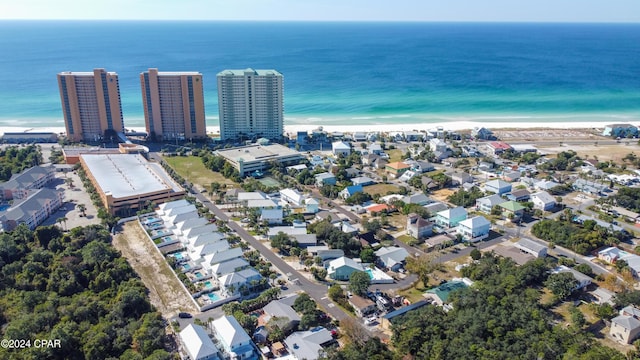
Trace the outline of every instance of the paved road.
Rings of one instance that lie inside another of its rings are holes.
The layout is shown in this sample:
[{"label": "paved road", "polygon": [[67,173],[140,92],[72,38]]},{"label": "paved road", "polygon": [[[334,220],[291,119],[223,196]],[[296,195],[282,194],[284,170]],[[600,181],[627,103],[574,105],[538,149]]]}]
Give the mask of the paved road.
[{"label": "paved road", "polygon": [[213,204],[202,194],[195,194],[196,198],[204,204],[214,213],[216,217],[226,222],[228,226],[247,242],[278,269],[284,274],[292,274],[291,276],[298,279],[300,287],[308,294],[333,317],[338,320],[342,320],[351,317],[334,304],[327,296],[327,286],[315,283],[309,280],[288,264],[249,233],[235,222],[230,220],[228,216],[220,209]]}]

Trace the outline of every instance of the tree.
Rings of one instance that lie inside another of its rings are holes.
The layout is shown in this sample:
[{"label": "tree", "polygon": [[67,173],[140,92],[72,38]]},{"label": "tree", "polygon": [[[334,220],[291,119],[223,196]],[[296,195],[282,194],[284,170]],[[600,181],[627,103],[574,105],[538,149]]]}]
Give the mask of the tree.
[{"label": "tree", "polygon": [[351,317],[349,317],[340,321],[340,326],[344,334],[346,334],[353,343],[361,347],[369,340],[370,336],[369,332]]},{"label": "tree", "polygon": [[586,320],[584,315],[576,306],[572,306],[569,311],[571,319],[572,324],[577,328],[581,328],[586,324]]},{"label": "tree", "polygon": [[563,300],[570,296],[573,291],[577,288],[578,282],[573,275],[569,272],[561,272],[559,273],[551,274],[545,283],[545,285],[555,296],[559,300]]},{"label": "tree", "polygon": [[367,292],[371,280],[368,273],[361,271],[355,271],[350,275],[349,280],[349,289],[354,293],[360,296],[365,296]]},{"label": "tree", "polygon": [[56,222],[60,224],[63,224],[64,222],[64,226],[63,230],[66,230],[66,221],[69,220],[65,217],[60,217],[56,219]]},{"label": "tree", "polygon": [[471,251],[470,256],[473,260],[479,260],[481,258],[482,254],[477,248],[475,248]]},{"label": "tree", "polygon": [[361,259],[363,263],[374,263],[376,258],[375,251],[371,248],[366,248],[361,251],[360,255],[360,259]]},{"label": "tree", "polygon": [[334,301],[339,302],[340,300],[345,298],[345,295],[343,290],[341,286],[337,284],[334,284],[329,288],[328,293],[329,298],[330,298]]},{"label": "tree", "polygon": [[86,205],[81,203],[82,204],[78,204],[78,209],[81,213],[82,218],[83,217],[86,217]]},{"label": "tree", "polygon": [[429,275],[434,269],[433,259],[425,255],[416,258],[411,256],[406,258],[406,262],[405,269],[411,273],[416,274],[422,283],[424,287],[428,286]]}]

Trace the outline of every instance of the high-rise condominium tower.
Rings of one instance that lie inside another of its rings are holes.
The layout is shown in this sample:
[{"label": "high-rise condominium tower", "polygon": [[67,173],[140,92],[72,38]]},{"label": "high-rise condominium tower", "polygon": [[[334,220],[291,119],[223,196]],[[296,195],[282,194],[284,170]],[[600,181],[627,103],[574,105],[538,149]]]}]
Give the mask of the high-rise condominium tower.
[{"label": "high-rise condominium tower", "polygon": [[94,69],[94,72],[62,72],[57,75],[67,136],[72,141],[88,141],[92,142],[101,140],[104,136],[111,137],[117,132],[123,132],[123,120],[117,72],[107,72],[103,69]]},{"label": "high-rise condominium tower", "polygon": [[250,68],[245,70],[224,70],[217,75],[220,125],[221,140],[246,139],[265,137],[271,139],[279,139],[283,133],[283,75],[274,70],[255,70]]},{"label": "high-rise condominium tower", "polygon": [[202,74],[197,72],[160,72],[156,69],[151,69],[140,74],[146,129],[150,136],[159,140],[172,140],[177,139],[182,140],[201,139],[206,137],[206,130]]}]

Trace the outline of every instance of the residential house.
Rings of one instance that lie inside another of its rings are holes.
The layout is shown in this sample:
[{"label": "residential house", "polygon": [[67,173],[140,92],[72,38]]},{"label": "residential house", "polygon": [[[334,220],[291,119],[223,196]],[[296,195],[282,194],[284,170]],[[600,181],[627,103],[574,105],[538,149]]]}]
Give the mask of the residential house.
[{"label": "residential house", "polygon": [[573,291],[580,290],[585,288],[591,284],[593,280],[592,278],[578,271],[563,265],[561,265],[550,271],[554,274],[561,273],[571,273],[577,282],[577,284]]},{"label": "residential house", "polygon": [[345,171],[347,178],[351,178],[358,177],[361,173],[362,172],[358,169],[354,167],[348,167],[350,168],[346,168]]},{"label": "residential house", "polygon": [[443,153],[447,151],[447,144],[443,140],[436,138],[432,138],[434,139],[430,139],[429,144],[430,150],[435,153],[435,152],[439,152]]},{"label": "residential house", "polygon": [[350,186],[347,186],[346,188],[339,192],[339,194],[340,198],[345,199],[346,199],[352,196],[357,193],[362,192],[363,192],[363,187],[360,185],[354,185]]},{"label": "residential house", "polygon": [[560,185],[560,184],[554,181],[548,180],[543,180],[535,182],[534,181],[533,187],[534,185],[534,188],[540,191],[549,191],[556,187]]},{"label": "residential house", "polygon": [[329,249],[329,247],[325,245],[318,246],[311,246],[307,247],[308,254],[314,257],[320,257],[324,261],[339,258],[344,256],[344,251],[340,249]]},{"label": "residential house", "polygon": [[366,206],[366,211],[373,215],[382,213],[386,213],[390,212],[393,208],[390,206],[386,204],[373,204],[367,207]]},{"label": "residential house", "polygon": [[283,220],[283,210],[281,209],[262,209],[260,219],[261,223],[266,221],[268,225],[278,225],[282,224]]},{"label": "residential house", "polygon": [[218,280],[219,285],[222,292],[231,296],[239,294],[243,292],[243,289],[249,290],[263,278],[258,271],[251,267],[239,271],[223,275]]},{"label": "residential house", "polygon": [[435,214],[442,211],[446,210],[448,207],[444,203],[440,202],[434,202],[423,206],[429,213],[430,214]]},{"label": "residential house", "polygon": [[211,322],[211,325],[213,329],[214,335],[218,341],[219,350],[224,354],[238,360],[242,360],[257,359],[258,357],[255,351],[255,346],[252,342],[249,336],[238,322],[233,316],[223,316]]},{"label": "residential house", "polygon": [[402,198],[402,201],[407,204],[411,204],[426,205],[432,202],[433,202],[426,194],[422,193],[415,193],[417,194],[408,195]]},{"label": "residential house", "polygon": [[433,224],[429,221],[424,219],[418,215],[414,213],[407,215],[407,225],[406,227],[408,235],[420,240],[430,236],[433,234]]},{"label": "residential house", "polygon": [[372,179],[368,177],[364,176],[360,177],[356,177],[351,179],[352,184],[355,185],[366,186],[375,184],[375,181]]},{"label": "residential house", "polygon": [[298,164],[296,165],[288,166],[285,168],[288,174],[291,174],[295,172],[300,172],[308,168],[306,164]]},{"label": "residential house", "polygon": [[554,197],[545,191],[542,191],[531,194],[531,200],[534,209],[538,209],[544,211],[548,211],[554,209],[556,206],[556,201]]},{"label": "residential house", "polygon": [[301,319],[297,313],[292,307],[292,306],[281,300],[273,300],[265,306],[264,305],[263,310],[265,315],[264,321],[268,323],[271,319],[275,318],[282,319],[280,324],[284,323],[282,330],[295,330],[297,327]]},{"label": "residential house", "polygon": [[314,198],[308,198],[304,200],[305,209],[305,213],[310,214],[316,214],[319,210],[319,201]]},{"label": "residential house", "polygon": [[640,256],[627,252],[616,247],[609,247],[598,252],[598,258],[602,260],[611,264],[615,264],[616,261],[621,260],[626,261],[634,276],[638,277],[640,273]]},{"label": "residential house", "polygon": [[156,212],[160,215],[164,215],[165,211],[167,211],[173,208],[181,207],[185,206],[190,205],[190,202],[185,199],[179,199],[181,200],[177,200],[163,203],[157,206],[157,210]]},{"label": "residential house", "polygon": [[380,159],[380,156],[377,154],[369,153],[371,154],[363,155],[361,158],[362,165],[369,166],[373,166],[375,162],[379,159]]},{"label": "residential house", "polygon": [[489,151],[495,155],[497,155],[501,154],[506,151],[511,150],[512,150],[512,147],[508,144],[504,142],[499,141],[495,141],[487,144]]},{"label": "residential house", "polygon": [[361,264],[354,261],[352,258],[342,257],[331,261],[328,265],[328,274],[331,279],[344,281],[349,280],[350,275],[354,272],[359,271],[365,271]]},{"label": "residential house", "polygon": [[509,183],[499,179],[495,180],[489,181],[484,184],[484,188],[486,192],[489,192],[494,193],[500,195],[505,194],[512,191],[512,185]]},{"label": "residential house", "polygon": [[375,143],[368,145],[368,150],[370,154],[380,155],[383,151],[383,150],[380,144]]},{"label": "residential house", "polygon": [[200,226],[187,229],[182,232],[183,236],[186,238],[192,238],[198,235],[203,234],[214,232],[218,232],[218,227],[214,224],[209,224]]},{"label": "residential house", "polygon": [[404,266],[405,259],[410,255],[407,250],[403,248],[399,247],[382,247],[376,251],[375,254],[378,258],[378,263],[384,268],[388,268],[393,271],[397,271]]},{"label": "residential house", "polygon": [[376,304],[371,300],[354,294],[348,299],[348,303],[352,306],[357,316],[364,317],[376,311]]},{"label": "residential house", "polygon": [[445,210],[437,213],[435,220],[437,225],[444,228],[451,228],[456,226],[463,220],[467,219],[467,212],[465,208],[460,206],[454,208]]},{"label": "residential house", "polygon": [[473,129],[471,133],[472,137],[478,140],[490,140],[494,139],[493,133],[490,130],[483,127],[477,127]]},{"label": "residential house", "polygon": [[366,141],[367,137],[365,132],[354,132],[353,137],[354,141]]},{"label": "residential house", "polygon": [[315,234],[308,234],[304,233],[306,234],[298,234],[290,235],[291,238],[298,243],[298,247],[305,248],[309,246],[313,246],[317,245],[317,235]]},{"label": "residential house", "polygon": [[419,132],[413,131],[405,131],[404,134],[405,139],[407,142],[418,141],[423,138],[423,134]]},{"label": "residential house", "polygon": [[521,172],[519,171],[506,171],[508,172],[503,172],[502,176],[500,177],[504,180],[509,182],[513,182],[518,181],[521,177]]},{"label": "residential house", "polygon": [[290,237],[298,235],[303,235],[308,233],[306,227],[282,226],[278,226],[274,227],[269,227],[267,234],[268,240],[280,233],[284,233]]},{"label": "residential house", "polygon": [[457,233],[462,236],[463,240],[473,242],[479,241],[485,239],[489,235],[491,224],[487,219],[482,216],[477,216],[472,218],[460,221],[457,227]]},{"label": "residential house", "polygon": [[320,187],[326,185],[336,185],[337,181],[336,177],[332,173],[326,172],[324,173],[316,174],[315,176],[315,180],[316,186]]},{"label": "residential house", "polygon": [[407,182],[413,178],[414,176],[418,175],[418,173],[414,171],[410,170],[407,170],[397,179],[402,182]]},{"label": "residential house", "polygon": [[531,255],[537,258],[546,257],[547,255],[547,246],[527,238],[523,238],[514,244],[514,246],[522,251]]},{"label": "residential house", "polygon": [[631,305],[630,305],[620,310],[620,315],[611,320],[610,336],[619,342],[626,344],[631,344],[640,334],[640,310]]},{"label": "residential house", "polygon": [[391,162],[393,163],[388,163],[385,168],[385,171],[390,175],[395,178],[399,178],[404,172],[410,169],[410,165],[407,164],[403,162]]},{"label": "residential house", "polygon": [[531,195],[531,194],[528,190],[524,189],[520,189],[518,190],[514,190],[509,193],[505,195],[507,199],[511,201],[524,202],[529,200]]},{"label": "residential house", "polygon": [[233,259],[215,264],[210,267],[210,270],[213,277],[219,278],[224,275],[240,271],[246,268],[250,267],[250,263],[243,258],[239,257]]},{"label": "residential house", "polygon": [[523,218],[525,207],[519,203],[514,201],[508,201],[500,204],[498,206],[502,211],[502,215],[512,221],[517,221]]},{"label": "residential house", "polygon": [[638,137],[639,131],[637,127],[630,124],[609,124],[611,125],[606,125],[602,134],[604,136],[608,136],[616,138],[621,137],[619,138]]},{"label": "residential house", "polygon": [[418,160],[413,162],[411,169],[417,173],[421,173],[430,172],[435,170],[435,165],[432,163],[424,161]]},{"label": "residential house", "polygon": [[211,360],[218,359],[218,350],[203,327],[193,324],[188,324],[184,329],[180,331],[179,336],[183,348],[189,356],[189,359],[196,360]]},{"label": "residential house", "polygon": [[461,171],[451,171],[446,173],[451,179],[451,181],[452,185],[457,186],[467,183],[472,183],[474,179],[473,178],[469,173]]},{"label": "residential house", "polygon": [[238,192],[237,195],[238,202],[245,204],[249,201],[252,200],[262,200],[267,199],[267,197],[264,193],[256,191],[252,192]]},{"label": "residential house", "polygon": [[246,207],[250,209],[268,209],[275,208],[278,206],[273,200],[269,199],[258,199],[254,200],[248,200],[246,203]]},{"label": "residential house", "polygon": [[213,265],[241,257],[243,252],[241,248],[237,247],[238,248],[231,248],[227,250],[218,252],[211,254],[205,256],[204,259],[200,259],[204,268],[210,269]]},{"label": "residential house", "polygon": [[340,221],[342,222],[335,223],[334,226],[340,229],[343,233],[350,234],[354,234],[358,232],[359,231],[357,227],[347,221]]},{"label": "residential house", "polygon": [[325,210],[321,210],[315,214],[315,220],[318,221],[328,221],[333,224],[342,221],[339,215],[336,213]]},{"label": "residential house", "polygon": [[601,287],[599,287],[594,290],[590,292],[591,294],[595,299],[594,303],[601,305],[608,304],[613,306],[614,304],[614,300],[616,293]]},{"label": "residential house", "polygon": [[294,332],[284,340],[287,348],[295,360],[317,360],[324,347],[329,345],[335,342],[330,332],[324,328],[316,328],[311,330]]},{"label": "residential house", "polygon": [[606,192],[610,192],[608,185],[606,185],[581,179],[579,178],[572,184],[572,188],[577,191],[580,191],[588,194],[597,195],[602,195],[606,193]]},{"label": "residential house", "polygon": [[279,191],[280,195],[282,201],[293,206],[297,207],[302,205],[304,198],[304,196],[296,190],[294,189],[287,188]]},{"label": "residential house", "polygon": [[332,143],[332,151],[335,156],[339,156],[341,155],[346,156],[350,155],[351,151],[351,146],[348,144],[341,141],[336,142]]}]

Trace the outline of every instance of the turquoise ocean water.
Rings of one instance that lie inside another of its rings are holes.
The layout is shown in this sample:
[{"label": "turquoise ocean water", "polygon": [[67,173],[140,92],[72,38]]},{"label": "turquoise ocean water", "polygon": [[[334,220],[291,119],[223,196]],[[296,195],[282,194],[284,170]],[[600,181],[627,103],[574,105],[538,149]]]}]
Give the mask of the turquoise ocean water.
[{"label": "turquoise ocean water", "polygon": [[125,126],[143,126],[143,113],[138,74],[152,66],[164,71],[201,71],[204,76],[207,125],[218,125],[216,74],[225,68],[274,68],[285,75],[285,121],[287,125],[300,124],[341,125],[441,122],[463,120],[486,122],[539,122],[626,121],[640,120],[640,24],[512,24],[470,23],[397,23],[199,22],[106,22],[1,21],[0,26],[0,126],[42,127],[63,125],[56,73],[63,71],[87,71],[100,67],[119,73]]}]

